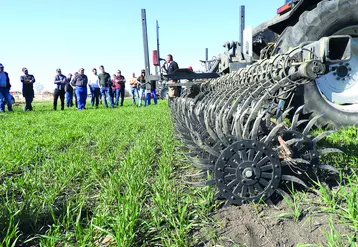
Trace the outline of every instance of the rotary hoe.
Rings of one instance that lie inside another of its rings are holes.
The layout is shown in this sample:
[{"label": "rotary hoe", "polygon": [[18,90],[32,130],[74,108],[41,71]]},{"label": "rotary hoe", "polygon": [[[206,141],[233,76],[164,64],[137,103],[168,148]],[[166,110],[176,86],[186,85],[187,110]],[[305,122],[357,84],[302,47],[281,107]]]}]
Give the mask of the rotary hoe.
[{"label": "rotary hoe", "polygon": [[311,134],[311,129],[322,115],[316,116],[310,119],[304,118],[302,112],[304,106],[292,107],[292,100],[298,88],[343,65],[350,57],[351,36],[331,36],[315,42],[306,42],[284,53],[269,57],[264,57],[255,63],[247,67],[207,81],[195,84],[186,91],[182,97],[174,98],[170,105],[173,120],[178,134],[183,141],[185,148],[189,151],[186,155],[192,164],[198,169],[198,173],[187,176],[187,182],[195,186],[203,186],[214,185],[218,190],[217,197],[225,200],[229,203],[239,205],[250,202],[257,202],[270,199],[274,194],[285,195],[285,186],[292,183],[305,187],[311,179],[323,178],[330,174],[338,173],[337,168],[319,162],[322,155],[342,151],[330,148],[319,149],[317,145],[323,139],[335,130],[331,130],[315,136]]}]

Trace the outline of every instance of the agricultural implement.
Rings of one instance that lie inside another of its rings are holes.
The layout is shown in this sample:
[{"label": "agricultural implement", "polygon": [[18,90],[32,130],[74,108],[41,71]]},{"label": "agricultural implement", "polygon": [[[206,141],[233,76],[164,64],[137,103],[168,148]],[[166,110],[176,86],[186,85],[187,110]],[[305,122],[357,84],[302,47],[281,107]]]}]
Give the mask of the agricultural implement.
[{"label": "agricultural implement", "polygon": [[[240,42],[226,42],[227,53],[220,54],[208,73],[201,74],[202,78],[208,78],[203,82],[193,81],[182,97],[174,98],[170,107],[177,132],[189,152],[185,155],[200,172],[187,176],[188,183],[197,186],[215,185],[218,189],[217,197],[236,205],[270,199],[274,194],[287,195],[284,188],[287,183],[307,187],[312,178],[324,179],[338,173],[337,168],[319,162],[322,155],[342,152],[338,149],[326,148],[318,149],[318,143],[338,127],[358,124],[358,85],[357,81],[358,59],[358,15],[358,0],[343,0],[321,1],[302,0],[298,1],[286,1],[285,5],[279,9],[277,17],[253,30],[252,51],[243,50],[244,39]],[[310,132],[314,126],[321,126],[332,129],[315,136]],[[218,78],[207,76],[219,74]]]}]

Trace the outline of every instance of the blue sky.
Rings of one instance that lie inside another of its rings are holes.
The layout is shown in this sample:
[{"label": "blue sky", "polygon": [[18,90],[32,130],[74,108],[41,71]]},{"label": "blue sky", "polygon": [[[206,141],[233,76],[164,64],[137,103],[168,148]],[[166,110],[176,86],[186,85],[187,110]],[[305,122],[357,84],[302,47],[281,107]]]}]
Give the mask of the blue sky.
[{"label": "blue sky", "polygon": [[136,0],[130,1],[108,0],[72,0],[51,1],[47,0],[10,0],[1,2],[1,12],[0,61],[5,67],[10,76],[14,90],[21,89],[20,77],[22,67],[27,67],[30,73],[50,91],[54,88],[52,83],[56,68],[61,68],[64,74],[72,73],[83,66],[87,75],[91,74],[91,69],[100,65],[104,65],[107,71],[112,74],[119,68],[128,80],[133,72],[139,73],[144,66],[141,20],[141,9],[146,8],[150,51],[156,48],[155,20],[159,20],[160,32],[161,54],[163,58],[170,52],[181,67],[193,66],[195,71],[203,68],[198,60],[205,58],[205,47],[209,48],[209,58],[223,52],[222,46],[225,41],[238,40],[239,36],[239,13],[240,5],[246,5],[246,26],[251,24],[255,26],[275,16],[277,8],[284,4],[284,0],[244,0],[238,1],[230,0],[222,1],[210,0],[152,1]]}]

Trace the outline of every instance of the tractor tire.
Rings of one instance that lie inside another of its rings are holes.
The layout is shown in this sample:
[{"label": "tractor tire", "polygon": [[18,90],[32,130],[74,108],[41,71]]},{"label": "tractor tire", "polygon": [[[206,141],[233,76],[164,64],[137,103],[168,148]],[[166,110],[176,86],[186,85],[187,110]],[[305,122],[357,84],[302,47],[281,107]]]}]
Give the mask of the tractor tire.
[{"label": "tractor tire", "polygon": [[[304,12],[300,17],[298,22],[294,26],[286,28],[278,40],[275,50],[281,53],[287,51],[292,47],[295,47],[303,42],[310,41],[317,41],[323,37],[340,34],[340,31],[348,27],[358,26],[358,0],[322,0],[314,10]],[[298,102],[303,101],[305,106],[304,113],[314,117],[323,114],[318,122],[318,126],[334,128],[345,126],[358,125],[358,110],[349,111],[336,107],[333,102],[328,102],[322,95],[315,82],[304,85],[302,95]],[[358,33],[356,32],[350,35],[354,37],[358,37]]]}]

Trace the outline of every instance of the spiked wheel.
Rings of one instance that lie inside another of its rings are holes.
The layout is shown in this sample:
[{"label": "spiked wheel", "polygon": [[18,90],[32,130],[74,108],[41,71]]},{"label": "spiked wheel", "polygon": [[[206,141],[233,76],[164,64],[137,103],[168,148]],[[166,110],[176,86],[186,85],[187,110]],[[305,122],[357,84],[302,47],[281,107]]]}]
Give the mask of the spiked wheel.
[{"label": "spiked wheel", "polygon": [[215,181],[218,187],[220,195],[227,199],[230,203],[240,205],[250,201],[257,202],[261,199],[267,200],[275,191],[279,186],[281,179],[281,164],[275,152],[268,146],[262,142],[250,140],[241,140],[226,148],[222,153],[215,166]]}]

